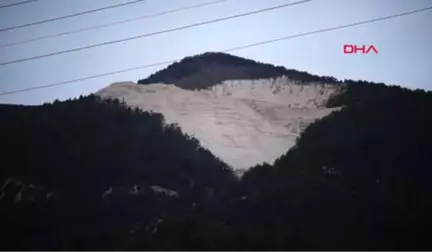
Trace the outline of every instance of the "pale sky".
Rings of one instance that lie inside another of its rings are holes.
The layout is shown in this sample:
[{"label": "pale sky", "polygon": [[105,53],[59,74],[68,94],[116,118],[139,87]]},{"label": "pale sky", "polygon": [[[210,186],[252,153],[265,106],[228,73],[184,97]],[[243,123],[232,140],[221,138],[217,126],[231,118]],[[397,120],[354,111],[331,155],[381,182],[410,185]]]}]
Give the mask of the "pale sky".
[{"label": "pale sky", "polygon": [[[176,59],[209,51],[218,51],[266,40],[369,19],[432,6],[432,0],[317,0],[307,3],[236,19],[87,50],[14,64],[0,66],[0,92],[5,92],[79,78],[137,66]],[[412,15],[351,28],[308,36],[241,50],[231,53],[242,57],[321,75],[333,76],[339,79],[360,79],[413,88],[432,90],[432,27],[432,10]],[[229,0],[216,4],[158,17],[70,35],[0,49],[0,62],[4,62],[138,35],[177,27],[282,4],[297,0]],[[148,0],[140,3],[36,26],[0,32],[0,45],[22,40],[160,12],[185,6],[208,2],[213,0]],[[0,96],[0,103],[39,104],[57,99],[63,100],[95,92],[114,82],[123,81],[136,81],[164,67],[158,66],[49,88],[8,95]],[[40,0],[33,3],[0,9],[0,29],[8,27],[130,1],[130,0]],[[343,44],[359,44],[374,45],[380,54],[356,55],[343,55]],[[22,1],[18,0],[0,0],[0,5]]]}]

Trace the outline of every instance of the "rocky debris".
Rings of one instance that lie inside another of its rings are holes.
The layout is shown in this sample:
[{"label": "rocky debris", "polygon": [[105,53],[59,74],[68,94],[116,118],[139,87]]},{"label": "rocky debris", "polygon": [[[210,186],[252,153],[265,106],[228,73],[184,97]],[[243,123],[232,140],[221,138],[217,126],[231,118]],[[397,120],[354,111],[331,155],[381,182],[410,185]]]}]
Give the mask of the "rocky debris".
[{"label": "rocky debris", "polygon": [[0,189],[0,200],[6,200],[10,199],[16,204],[32,201],[46,200],[55,199],[59,199],[59,193],[49,190],[43,186],[36,185],[32,183],[27,183],[15,178],[8,178],[1,182],[2,185]]},{"label": "rocky debris", "polygon": [[156,185],[140,185],[134,184],[133,186],[127,187],[123,186],[115,187],[110,187],[106,190],[102,192],[102,199],[106,199],[112,196],[120,196],[122,197],[127,195],[136,196],[142,195],[146,193],[153,193],[158,195],[169,196],[173,196],[177,197],[180,195],[177,191],[166,188]]},{"label": "rocky debris", "polygon": [[157,194],[160,194],[168,196],[179,196],[179,193],[176,191],[170,189],[164,188],[156,185],[152,185],[154,186],[151,186],[152,190]]}]

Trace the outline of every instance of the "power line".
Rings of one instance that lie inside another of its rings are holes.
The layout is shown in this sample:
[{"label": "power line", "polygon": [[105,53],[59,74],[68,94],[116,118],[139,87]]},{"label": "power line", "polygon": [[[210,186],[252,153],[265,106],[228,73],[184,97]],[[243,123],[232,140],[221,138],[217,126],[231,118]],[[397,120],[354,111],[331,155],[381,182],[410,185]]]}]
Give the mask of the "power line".
[{"label": "power line", "polygon": [[29,3],[39,1],[37,0],[25,0],[27,1],[23,1],[15,3],[8,4],[0,6],[0,9],[5,8],[11,7],[19,5],[21,5]]},{"label": "power line", "polygon": [[53,56],[58,55],[85,50],[98,47],[105,46],[137,39],[143,38],[176,31],[182,30],[214,23],[228,20],[242,17],[260,13],[264,12],[278,9],[290,6],[301,4],[308,2],[315,1],[313,0],[304,0],[296,2],[268,8],[261,9],[254,11],[221,18],[211,20],[192,24],[175,28],[160,31],[149,33],[139,35],[116,40],[109,41],[101,43],[85,46],[57,52],[40,55],[21,59],[4,62],[0,62],[0,66],[27,61],[38,59],[45,58]]},{"label": "power line", "polygon": [[109,9],[116,8],[141,2],[145,0],[134,0],[134,1],[118,4],[104,7],[85,11],[64,16],[57,17],[39,21],[20,25],[4,28],[0,29],[0,32],[2,32],[21,28],[33,26],[65,19],[82,15],[88,14],[105,10]]},{"label": "power line", "polygon": [[165,15],[183,11],[202,7],[227,1],[229,0],[219,0],[215,1],[201,3],[199,4],[186,6],[174,9],[153,14],[138,17],[104,24],[100,25],[92,26],[86,28],[78,29],[66,32],[59,33],[50,35],[38,37],[26,40],[0,45],[0,48],[4,48],[17,45],[43,40],[56,37],[87,31],[92,30],[108,27],[116,25],[123,24],[140,20],[153,18]]},{"label": "power line", "polygon": [[432,6],[423,8],[411,11],[395,14],[383,17],[362,21],[357,22],[344,25],[337,26],[316,30],[310,32],[300,33],[293,35],[288,36],[260,42],[255,43],[243,46],[241,46],[229,49],[229,51],[232,51],[244,49],[261,45],[277,42],[284,40],[292,39],[305,36],[332,31],[366,24],[395,18],[422,12],[429,10],[432,10]]},{"label": "power line", "polygon": [[[352,23],[338,26],[331,27],[293,35],[278,38],[259,42],[232,48],[221,51],[219,52],[225,53],[244,49],[277,42],[311,35],[353,27],[386,20],[404,16],[413,14],[418,13],[432,9],[432,5],[431,7],[429,7],[401,13],[391,15]],[[0,93],[0,97],[1,96],[17,93],[25,92],[34,90],[47,88],[55,86],[65,85],[71,83],[92,79],[127,72],[142,69],[148,68],[156,66],[170,64],[178,61],[182,59],[175,59],[172,60],[144,65],[124,69],[95,75],[54,83],[45,85],[37,86],[5,92]]]}]

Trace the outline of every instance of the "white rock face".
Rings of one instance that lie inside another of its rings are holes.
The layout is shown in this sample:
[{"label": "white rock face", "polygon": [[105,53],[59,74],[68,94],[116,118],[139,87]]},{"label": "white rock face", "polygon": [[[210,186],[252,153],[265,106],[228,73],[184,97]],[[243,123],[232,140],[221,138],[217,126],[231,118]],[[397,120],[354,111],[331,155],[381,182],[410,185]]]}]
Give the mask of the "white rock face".
[{"label": "white rock face", "polygon": [[173,85],[162,84],[138,85],[132,82],[115,83],[101,90],[96,94],[104,98],[117,98],[126,102],[129,106],[138,107],[144,110],[163,114],[166,123],[170,124],[175,123],[179,125],[182,131],[197,138],[202,146],[236,170],[243,170],[262,163],[272,164],[275,160],[295,145],[296,139],[303,130],[312,122],[329,114],[333,110],[323,107],[327,100],[340,90],[340,86],[317,83],[301,85],[285,77],[274,79],[246,80],[234,80],[226,81],[207,90],[192,91],[179,88]]}]

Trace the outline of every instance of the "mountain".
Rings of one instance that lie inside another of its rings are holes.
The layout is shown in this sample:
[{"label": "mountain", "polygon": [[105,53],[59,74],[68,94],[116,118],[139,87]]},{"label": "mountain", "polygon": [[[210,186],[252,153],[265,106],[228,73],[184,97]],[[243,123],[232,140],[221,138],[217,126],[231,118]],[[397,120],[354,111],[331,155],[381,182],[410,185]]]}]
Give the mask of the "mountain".
[{"label": "mountain", "polygon": [[123,100],[130,106],[163,114],[167,123],[176,124],[186,133],[194,137],[206,148],[240,174],[258,164],[271,164],[293,146],[301,132],[311,123],[327,115],[338,108],[326,108],[326,102],[330,97],[339,93],[345,88],[344,84],[332,77],[320,76],[269,64],[262,63],[224,53],[208,52],[180,60],[138,82],[138,86],[133,83],[116,83],[96,93],[104,98],[113,98]]},{"label": "mountain", "polygon": [[[116,83],[88,97],[38,106],[0,105],[0,136],[2,140],[2,165],[0,171],[0,230],[2,234],[1,249],[8,250],[432,250],[432,243],[428,236],[432,221],[430,151],[432,147],[432,93],[361,81],[339,81],[330,77],[307,79],[309,74],[292,75],[281,68],[223,54],[209,53],[185,59],[153,75],[154,83]],[[256,164],[246,170],[240,178],[235,175],[235,161],[241,162],[243,157],[229,161],[229,154],[240,156],[243,150],[252,151],[243,165]],[[210,64],[216,69],[224,69],[218,78],[205,82],[204,73]],[[251,70],[239,71],[237,77],[225,69],[268,69],[254,77],[246,74],[258,74]],[[167,70],[192,68],[175,76]],[[198,81],[188,86],[186,80],[192,76]],[[297,129],[295,138],[288,136]],[[229,133],[231,137],[219,137]]]},{"label": "mountain", "polygon": [[173,84],[183,89],[191,90],[198,89],[204,89],[215,85],[227,80],[238,80],[267,79],[275,78],[283,76],[283,75],[295,80],[300,80],[304,83],[315,82],[332,83],[338,81],[333,77],[312,75],[308,73],[291,69],[286,69],[285,67],[262,63],[228,54],[215,52],[209,52],[185,58],[180,61],[172,64],[166,68],[155,73],[144,79],[138,80],[138,84],[147,84],[158,83]]}]

